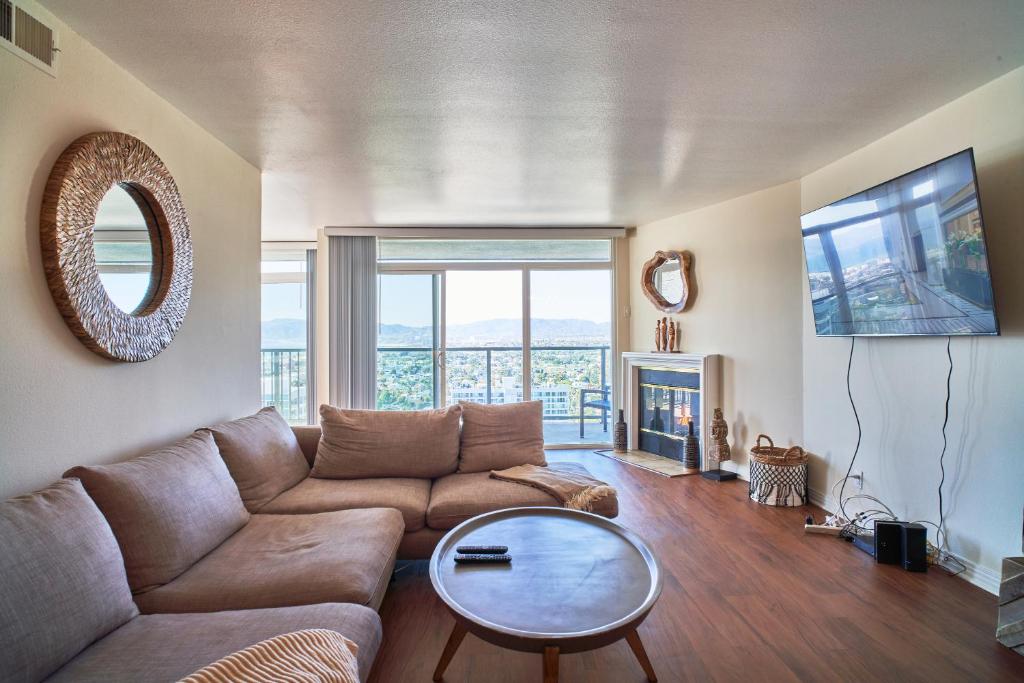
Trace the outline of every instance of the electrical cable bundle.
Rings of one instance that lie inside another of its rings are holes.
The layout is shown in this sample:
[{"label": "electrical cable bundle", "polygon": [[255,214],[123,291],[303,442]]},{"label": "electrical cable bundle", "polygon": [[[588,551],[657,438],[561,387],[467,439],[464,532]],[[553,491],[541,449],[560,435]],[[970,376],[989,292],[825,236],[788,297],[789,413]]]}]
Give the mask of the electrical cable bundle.
[{"label": "electrical cable bundle", "polygon": [[[862,493],[845,495],[846,485],[850,478],[858,455],[862,439],[862,427],[857,408],[852,394],[851,373],[856,338],[852,336],[846,378],[848,396],[857,426],[857,441],[846,474],[831,487],[830,496],[838,502],[838,512],[827,517],[824,525],[841,528],[840,537],[849,538],[862,533],[874,534],[874,520],[898,521],[898,517],[889,506],[877,497]],[[966,565],[949,551],[945,528],[945,515],[942,489],[945,481],[944,459],[948,445],[947,435],[953,366],[950,346],[952,338],[947,336],[946,354],[949,366],[946,381],[946,392],[944,418],[942,429],[943,446],[939,459],[941,476],[938,490],[939,512],[939,524],[926,520],[916,520],[912,522],[935,528],[936,544],[927,543],[929,564],[941,566],[953,575],[966,571]],[[846,509],[851,503],[865,507],[851,516]],[[949,569],[946,565],[953,565],[955,571]],[[840,489],[837,498],[836,487]]]}]

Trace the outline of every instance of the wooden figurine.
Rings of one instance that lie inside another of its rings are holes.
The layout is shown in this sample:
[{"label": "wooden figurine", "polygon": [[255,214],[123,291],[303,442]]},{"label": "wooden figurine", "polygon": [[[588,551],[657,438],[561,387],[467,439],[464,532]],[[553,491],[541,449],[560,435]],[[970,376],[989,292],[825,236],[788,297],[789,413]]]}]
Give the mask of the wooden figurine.
[{"label": "wooden figurine", "polygon": [[670,321],[668,329],[668,351],[673,353],[678,352],[677,343],[677,323],[674,321]]},{"label": "wooden figurine", "polygon": [[661,327],[660,322],[656,322],[655,339],[655,350],[659,352],[662,350],[662,342]]},{"label": "wooden figurine", "polygon": [[736,473],[721,470],[720,466],[723,461],[731,460],[731,451],[728,441],[728,426],[723,416],[721,409],[715,408],[711,428],[711,443],[707,451],[709,464],[711,468],[702,473],[703,477],[719,481],[731,480],[736,478]]},{"label": "wooden figurine", "polygon": [[669,343],[668,332],[667,317],[663,317],[660,322],[660,329],[661,333],[662,345],[661,351],[666,352],[669,350],[668,341]]}]

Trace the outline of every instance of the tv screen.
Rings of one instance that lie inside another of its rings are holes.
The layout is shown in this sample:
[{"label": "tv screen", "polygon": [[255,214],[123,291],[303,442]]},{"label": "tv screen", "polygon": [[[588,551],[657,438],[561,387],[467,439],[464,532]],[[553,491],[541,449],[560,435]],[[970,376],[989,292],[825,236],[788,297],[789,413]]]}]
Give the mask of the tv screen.
[{"label": "tv screen", "polygon": [[999,334],[972,148],[801,216],[803,239],[816,332],[818,336],[991,335]]}]

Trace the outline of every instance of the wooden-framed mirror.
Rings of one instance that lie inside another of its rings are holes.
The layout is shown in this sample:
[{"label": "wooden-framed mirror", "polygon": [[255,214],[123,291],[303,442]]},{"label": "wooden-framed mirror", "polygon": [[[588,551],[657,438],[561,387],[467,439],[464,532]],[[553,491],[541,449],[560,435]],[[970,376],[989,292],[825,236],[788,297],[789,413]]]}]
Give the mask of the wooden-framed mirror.
[{"label": "wooden-framed mirror", "polygon": [[40,230],[44,269],[54,300],[70,329],[87,348],[111,360],[138,362],[154,357],[169,345],[183,321],[190,302],[192,279],[192,249],[188,219],[174,179],[158,156],[140,140],[124,133],[104,132],[85,135],[71,144],[61,155],[53,168],[45,191],[41,215]]},{"label": "wooden-framed mirror", "polygon": [[690,253],[685,251],[657,251],[654,256],[644,264],[641,274],[641,283],[644,294],[659,310],[668,313],[678,313],[684,311],[692,302],[692,289],[690,275],[692,257]]}]

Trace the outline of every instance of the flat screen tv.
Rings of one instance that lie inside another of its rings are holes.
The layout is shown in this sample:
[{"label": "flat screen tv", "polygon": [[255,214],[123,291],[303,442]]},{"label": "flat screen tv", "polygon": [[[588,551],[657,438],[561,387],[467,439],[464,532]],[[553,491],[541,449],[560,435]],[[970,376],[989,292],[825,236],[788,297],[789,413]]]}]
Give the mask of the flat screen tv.
[{"label": "flat screen tv", "polygon": [[803,240],[815,326],[817,336],[999,335],[985,235],[972,148],[966,150],[806,214],[801,217]]}]

